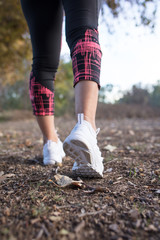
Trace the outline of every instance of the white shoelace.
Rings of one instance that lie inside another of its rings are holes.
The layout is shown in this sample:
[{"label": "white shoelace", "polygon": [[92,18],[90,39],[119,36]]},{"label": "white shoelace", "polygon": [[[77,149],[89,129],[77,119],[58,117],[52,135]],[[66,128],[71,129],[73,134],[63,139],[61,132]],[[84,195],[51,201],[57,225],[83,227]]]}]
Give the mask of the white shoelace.
[{"label": "white shoelace", "polygon": [[100,128],[97,128],[96,130],[96,134],[97,136],[100,131]]}]

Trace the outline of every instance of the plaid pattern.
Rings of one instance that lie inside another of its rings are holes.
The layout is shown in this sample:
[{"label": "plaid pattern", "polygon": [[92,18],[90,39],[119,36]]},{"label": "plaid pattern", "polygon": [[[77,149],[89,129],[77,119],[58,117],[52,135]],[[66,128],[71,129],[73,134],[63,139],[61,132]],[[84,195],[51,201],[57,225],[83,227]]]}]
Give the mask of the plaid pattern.
[{"label": "plaid pattern", "polygon": [[78,41],[73,50],[71,55],[72,59],[73,70],[74,76],[74,82],[73,86],[75,87],[76,84],[81,80],[91,80],[97,82],[97,83],[100,90],[100,85],[99,81],[101,64],[101,60],[102,54],[100,46],[98,40],[98,31],[95,29],[87,29],[83,38],[79,40]]},{"label": "plaid pattern", "polygon": [[53,115],[54,113],[54,94],[53,92],[42,85],[37,81],[36,80],[34,74],[33,76],[33,72],[31,72],[30,77],[29,87],[29,91],[30,99],[32,104],[33,114],[38,116]]}]

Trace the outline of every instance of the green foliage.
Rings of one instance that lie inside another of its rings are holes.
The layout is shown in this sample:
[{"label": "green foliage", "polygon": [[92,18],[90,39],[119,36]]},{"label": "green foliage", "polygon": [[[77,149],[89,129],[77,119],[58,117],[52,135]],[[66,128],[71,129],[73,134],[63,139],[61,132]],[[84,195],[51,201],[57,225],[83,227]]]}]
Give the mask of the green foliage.
[{"label": "green foliage", "polygon": [[1,0],[0,3],[0,67],[1,65],[0,72],[0,82],[7,83],[12,83],[21,78],[24,74],[26,70],[24,62],[24,59],[29,60],[31,59],[31,45],[28,33],[27,35],[28,30],[26,22],[21,9],[20,1],[11,0],[9,1]]},{"label": "green foliage", "polygon": [[107,92],[111,92],[113,89],[113,85],[111,84],[106,84],[105,86],[101,86],[98,96],[98,101],[101,102],[105,103],[106,101],[106,96]]},{"label": "green foliage", "polygon": [[[6,83],[12,83],[23,78],[23,74],[27,71],[24,62],[24,58],[27,61],[31,61],[32,55],[31,45],[28,27],[24,16],[21,7],[20,0],[10,0],[8,1],[4,0],[0,0],[0,63],[1,67],[0,72],[0,82]],[[158,0],[143,0],[139,1],[135,0],[105,0],[104,3],[112,12],[113,16],[118,17],[120,12],[125,15],[124,3],[130,3],[132,6],[137,5],[137,13],[141,20],[141,24],[153,27],[155,23],[155,18],[158,2]],[[151,13],[148,17],[147,13],[149,9]],[[152,3],[153,7],[154,8],[150,8],[150,3]],[[135,19],[135,13],[133,10],[134,17]]]},{"label": "green foliage", "polygon": [[[73,80],[72,65],[71,61],[66,63],[65,63],[63,59],[60,62],[60,63],[58,71],[54,85],[55,90],[54,92],[55,112],[55,116],[59,116],[65,114],[74,114],[74,95]],[[12,84],[6,84],[5,86],[1,86],[0,97],[1,101],[0,102],[0,109],[6,110],[11,109],[31,109],[31,105],[29,97],[29,88],[28,90],[29,84],[28,85],[29,79],[24,79],[26,80],[17,81]]]},{"label": "green foliage", "polygon": [[152,106],[160,107],[160,80],[156,83],[158,84],[153,86],[153,90],[150,97],[150,102]]},{"label": "green foliage", "polygon": [[157,84],[153,85],[153,91],[152,89],[151,93],[146,89],[141,87],[140,85],[133,85],[131,91],[127,91],[123,96],[117,103],[137,104],[144,105],[150,105],[154,107],[159,107],[160,105],[160,81],[157,81]]},{"label": "green foliage", "polygon": [[5,87],[1,88],[0,97],[1,101],[0,102],[0,109],[6,110],[13,109],[31,109],[31,106],[28,93],[28,89],[27,82],[23,80],[24,81],[18,81],[13,84],[14,85],[7,84]]},{"label": "green foliage", "polygon": [[73,80],[72,63],[71,61],[66,63],[65,63],[63,59],[62,59],[56,76],[55,85],[54,83],[55,89],[55,116],[58,116],[66,113],[71,114],[75,113],[74,112],[74,95]]},{"label": "green foliage", "polygon": [[147,105],[149,103],[150,95],[147,89],[144,89],[140,87],[142,86],[134,85],[133,84],[131,91],[127,91],[119,101],[119,103],[136,104]]},{"label": "green foliage", "polygon": [[[139,1],[135,0],[104,0],[104,1],[110,10],[114,17],[118,17],[120,12],[121,13],[124,15],[125,15],[125,2],[128,6],[129,2],[132,9],[135,6],[137,6],[137,13],[135,17],[135,13],[136,12],[132,11],[129,13],[132,15],[133,12],[133,16],[130,16],[134,20],[136,25],[140,25],[148,26],[152,28],[156,27],[155,26],[155,21],[158,5],[158,0],[143,0]],[[140,21],[140,23],[137,23],[138,18]],[[147,13],[150,12],[150,14]],[[152,8],[151,6],[152,3]]]}]

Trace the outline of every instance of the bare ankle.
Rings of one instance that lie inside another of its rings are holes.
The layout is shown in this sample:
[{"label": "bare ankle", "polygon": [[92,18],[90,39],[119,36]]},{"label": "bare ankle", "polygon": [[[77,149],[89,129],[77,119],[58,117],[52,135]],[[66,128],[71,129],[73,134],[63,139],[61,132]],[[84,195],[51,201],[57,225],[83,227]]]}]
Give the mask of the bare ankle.
[{"label": "bare ankle", "polygon": [[54,142],[58,142],[58,136],[54,136],[50,137],[46,138],[48,137],[43,136],[43,145],[45,145],[46,144],[48,140],[52,140]]},{"label": "bare ankle", "polygon": [[96,131],[95,119],[93,119],[85,115],[84,116],[84,120],[88,121],[92,126],[95,131]]}]

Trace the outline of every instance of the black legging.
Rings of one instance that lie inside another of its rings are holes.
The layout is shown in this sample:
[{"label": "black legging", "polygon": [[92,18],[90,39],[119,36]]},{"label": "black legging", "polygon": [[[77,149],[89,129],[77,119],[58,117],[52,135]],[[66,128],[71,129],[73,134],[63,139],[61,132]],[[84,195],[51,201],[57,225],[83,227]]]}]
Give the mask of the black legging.
[{"label": "black legging", "polygon": [[61,45],[62,24],[63,18],[63,7],[65,11],[66,21],[66,38],[71,54],[74,77],[73,88],[80,80],[91,80],[97,82],[99,90],[100,86],[99,79],[101,63],[101,55],[102,55],[98,39],[98,16],[102,0],[27,0],[21,0],[22,9],[28,25],[31,37],[33,56],[33,62],[30,77],[29,91],[34,115],[54,115],[54,85],[55,75],[58,67]]}]

